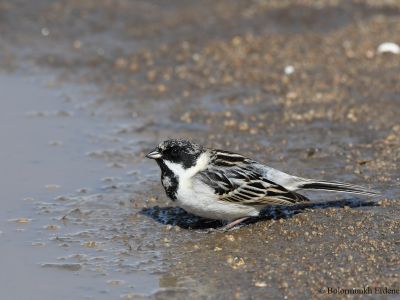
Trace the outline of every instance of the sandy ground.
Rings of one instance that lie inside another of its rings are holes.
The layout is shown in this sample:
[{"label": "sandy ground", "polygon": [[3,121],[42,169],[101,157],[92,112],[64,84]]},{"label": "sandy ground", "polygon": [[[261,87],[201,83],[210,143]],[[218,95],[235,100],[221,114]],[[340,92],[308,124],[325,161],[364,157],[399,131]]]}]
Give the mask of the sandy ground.
[{"label": "sandy ground", "polygon": [[[383,287],[400,290],[399,182],[400,134],[400,55],[377,53],[377,47],[384,42],[400,42],[400,4],[396,1],[195,1],[124,1],[120,0],[2,1],[0,5],[0,61],[2,71],[35,76],[39,74],[53,74],[53,89],[68,84],[96,89],[95,95],[74,97],[72,107],[105,122],[108,128],[94,129],[93,140],[109,141],[87,152],[87,157],[120,171],[120,177],[103,178],[103,186],[91,186],[91,192],[81,195],[73,190],[47,205],[35,205],[40,217],[53,219],[60,233],[44,235],[43,239],[57,248],[50,253],[55,258],[60,251],[75,271],[112,274],[103,297],[174,299],[254,299],[277,298],[300,299],[338,297],[328,294],[328,287],[343,288]],[[143,154],[166,137],[186,137],[208,145],[241,152],[284,171],[305,177],[331,179],[365,185],[381,190],[384,194],[373,201],[346,195],[309,194],[318,204],[289,211],[271,212],[263,219],[228,233],[205,234],[202,229],[220,225],[187,215],[167,200],[160,185],[157,167],[143,159]],[[400,296],[373,292],[367,297],[395,299]],[[148,288],[137,288],[152,280]],[[68,280],[60,284],[68,288]]]}]

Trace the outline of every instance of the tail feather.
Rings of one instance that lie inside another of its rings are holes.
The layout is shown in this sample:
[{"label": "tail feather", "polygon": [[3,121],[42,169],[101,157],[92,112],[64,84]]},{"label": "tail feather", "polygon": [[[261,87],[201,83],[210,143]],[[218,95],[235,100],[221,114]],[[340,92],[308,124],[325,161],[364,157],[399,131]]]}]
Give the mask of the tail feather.
[{"label": "tail feather", "polygon": [[339,182],[319,181],[311,180],[307,180],[302,182],[298,186],[299,189],[321,190],[330,191],[350,193],[372,196],[376,196],[382,194],[378,191],[369,189],[361,186],[350,184]]}]

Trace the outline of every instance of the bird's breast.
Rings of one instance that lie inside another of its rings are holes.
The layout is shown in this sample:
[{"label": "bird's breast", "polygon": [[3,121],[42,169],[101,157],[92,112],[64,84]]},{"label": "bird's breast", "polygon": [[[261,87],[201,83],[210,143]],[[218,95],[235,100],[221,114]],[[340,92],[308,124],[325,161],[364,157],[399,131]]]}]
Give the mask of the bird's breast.
[{"label": "bird's breast", "polygon": [[198,180],[187,179],[179,181],[179,186],[176,192],[176,201],[179,206],[188,212],[205,218],[221,220],[234,220],[246,216],[257,216],[260,212],[253,207],[237,204],[219,200],[218,196],[215,192],[214,189]]}]

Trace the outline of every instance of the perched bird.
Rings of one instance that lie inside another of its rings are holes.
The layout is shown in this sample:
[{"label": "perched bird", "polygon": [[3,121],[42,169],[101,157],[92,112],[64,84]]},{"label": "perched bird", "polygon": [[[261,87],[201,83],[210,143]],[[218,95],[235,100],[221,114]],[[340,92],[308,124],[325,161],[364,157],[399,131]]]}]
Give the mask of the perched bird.
[{"label": "perched bird", "polygon": [[171,139],[161,143],[152,151],[146,155],[147,158],[154,159],[161,169],[161,182],[168,196],[186,211],[199,216],[212,219],[222,220],[231,222],[224,228],[229,229],[250,217],[257,217],[264,208],[270,205],[279,205],[288,206],[310,200],[296,191],[300,190],[321,190],[350,193],[373,196],[380,193],[355,185],[338,182],[333,182],[303,178],[290,175],[233,152],[208,148],[199,145],[186,140],[179,140]]}]

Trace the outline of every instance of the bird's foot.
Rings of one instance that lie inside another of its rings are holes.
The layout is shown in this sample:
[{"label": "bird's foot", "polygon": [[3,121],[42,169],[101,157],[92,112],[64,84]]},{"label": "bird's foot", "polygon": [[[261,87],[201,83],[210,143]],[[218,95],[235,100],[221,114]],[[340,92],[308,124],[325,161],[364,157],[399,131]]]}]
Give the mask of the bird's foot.
[{"label": "bird's foot", "polygon": [[208,234],[216,232],[220,232],[222,231],[218,228],[208,228],[206,229],[199,229],[194,231],[197,233]]},{"label": "bird's foot", "polygon": [[220,231],[226,232],[232,230],[236,228],[240,228],[236,225],[238,225],[244,221],[250,218],[251,217],[244,217],[233,221],[230,223],[226,225],[221,228],[220,227]]},{"label": "bird's foot", "polygon": [[222,232],[226,232],[230,231],[235,230],[241,227],[242,226],[237,226],[239,225],[244,221],[250,218],[251,217],[242,217],[244,218],[237,219],[231,222],[224,226],[217,228],[206,228],[208,229],[195,230],[195,232],[200,233],[207,234],[217,232],[221,233]]}]

